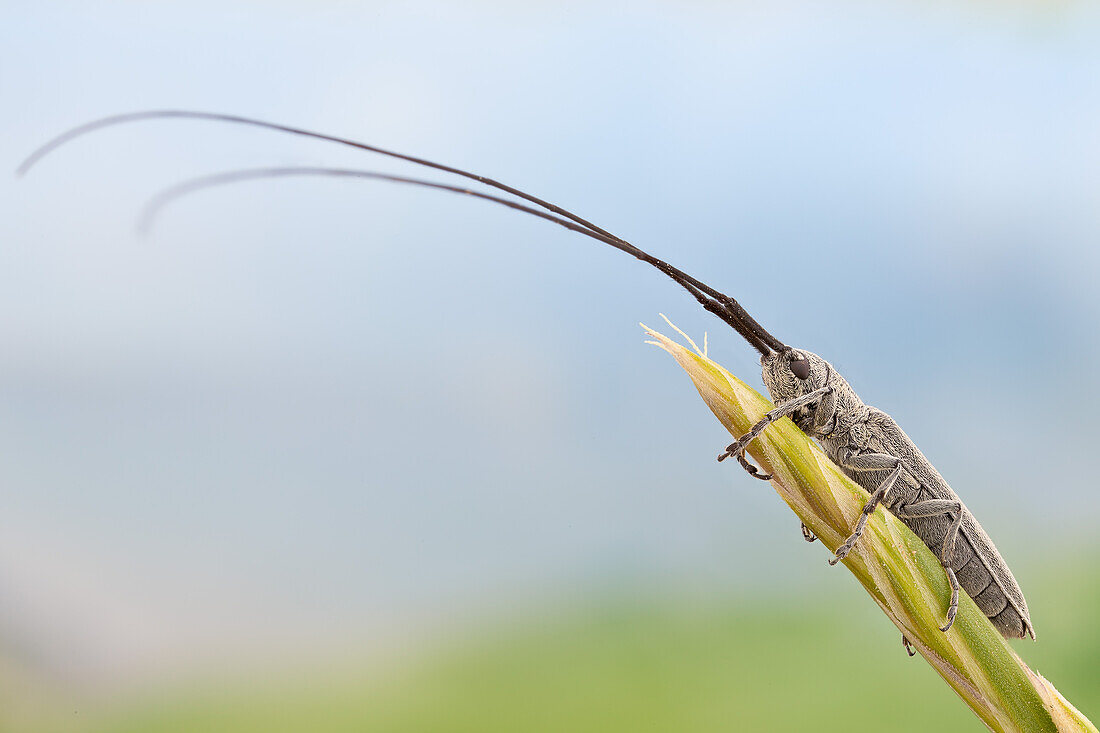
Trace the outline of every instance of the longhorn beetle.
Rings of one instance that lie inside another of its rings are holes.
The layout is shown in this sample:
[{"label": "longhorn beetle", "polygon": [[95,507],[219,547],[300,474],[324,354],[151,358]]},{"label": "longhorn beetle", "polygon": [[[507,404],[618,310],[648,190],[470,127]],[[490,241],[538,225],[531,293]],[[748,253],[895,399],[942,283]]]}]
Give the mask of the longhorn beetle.
[{"label": "longhorn beetle", "polygon": [[[476,197],[545,219],[620,250],[658,269],[690,293],[700,305],[736,330],[761,356],[763,381],[777,406],[718,457],[719,462],[732,456],[755,478],[769,480],[744,456],[745,447],[772,422],[789,415],[800,429],[819,442],[831,459],[849,476],[871,494],[851,534],[828,562],[834,565],[846,556],[860,538],[869,515],[881,504],[909,526],[939,557],[952,589],[943,631],[949,631],[957,612],[960,585],[1006,638],[1035,637],[1024,597],[1013,575],[984,530],[939,473],[889,415],[864,403],[839,373],[819,355],[784,344],[753,319],[737,301],[590,222],[558,206],[487,177],[456,168],[339,137],[240,116],[179,110],[158,110],[112,116],[84,124],[58,136],[32,153],[17,171],[21,176],[53,149],[87,133],[117,124],[154,119],[177,118],[235,123],[323,140],[387,156],[469,179],[515,197],[506,198],[453,185],[357,169],[292,167],[240,170],[191,180],[162,192],[146,207],[142,221],[147,225],[161,206],[182,195],[211,186],[254,179],[303,175],[365,178],[432,188]],[[809,541],[816,539],[803,524],[803,535]]]}]

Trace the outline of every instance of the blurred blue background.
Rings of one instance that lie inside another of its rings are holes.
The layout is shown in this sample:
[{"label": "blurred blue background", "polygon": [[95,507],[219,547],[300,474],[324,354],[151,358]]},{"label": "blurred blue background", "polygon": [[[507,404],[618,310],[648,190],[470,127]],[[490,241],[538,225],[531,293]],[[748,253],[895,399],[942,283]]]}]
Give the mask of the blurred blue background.
[{"label": "blurred blue background", "polygon": [[[701,712],[708,704],[673,692],[678,668],[706,680],[732,728],[763,704],[747,686],[771,663],[782,677],[801,665],[822,665],[809,684],[834,684],[824,701],[843,694],[843,664],[923,690],[940,704],[908,716],[884,708],[878,729],[974,721],[922,663],[902,664],[896,632],[819,546],[802,543],[796,520],[768,488],[713,458],[729,440],[671,359],[644,343],[638,320],[658,326],[661,311],[695,337],[709,331],[712,356],[759,387],[757,359],[743,341],[662,276],[622,254],[543,222],[462,197],[359,181],[282,180],[207,191],[168,208],[149,237],[134,234],[135,217],[150,194],[192,175],[256,165],[339,165],[424,175],[422,170],[315,141],[205,122],[153,122],[108,130],[56,152],[24,179],[0,178],[0,642],[3,724],[12,730],[155,729],[181,710],[206,710],[196,689],[293,699],[267,686],[311,668],[310,679],[341,679],[375,730],[535,730],[535,703],[515,686],[529,669],[558,669],[578,699],[573,729],[692,730],[691,716],[604,713],[656,698]],[[1040,641],[1016,647],[1087,713],[1097,714],[1100,643],[1088,615],[1099,588],[1095,477],[1100,251],[1100,12],[1086,3],[572,3],[6,2],[0,12],[0,162],[10,170],[48,136],[103,114],[166,106],[245,114],[366,141],[487,174],[567,207],[737,298],[779,338],[830,358],[868,402],[894,414],[994,537],[1028,596]],[[401,696],[385,685],[404,687],[412,710],[448,710],[432,722],[389,710]],[[460,714],[421,690],[450,691],[475,708],[467,729]],[[618,666],[649,681],[602,696]],[[633,663],[639,642],[694,637]],[[246,729],[255,718],[208,717],[205,729]],[[785,702],[783,715],[808,715],[826,702]],[[743,729],[786,730],[786,722],[765,716]],[[488,719],[477,695],[513,706]],[[706,664],[684,650],[725,649]],[[496,672],[473,673],[477,660],[500,659]],[[589,663],[582,674],[546,649]],[[486,680],[479,692],[453,693],[473,678]]]}]

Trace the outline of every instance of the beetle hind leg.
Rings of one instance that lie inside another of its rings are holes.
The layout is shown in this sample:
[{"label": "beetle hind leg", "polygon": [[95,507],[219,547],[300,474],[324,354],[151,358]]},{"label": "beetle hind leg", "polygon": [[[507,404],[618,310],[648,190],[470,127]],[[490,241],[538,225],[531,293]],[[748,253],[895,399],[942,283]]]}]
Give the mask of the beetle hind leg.
[{"label": "beetle hind leg", "polygon": [[946,633],[952,626],[958,610],[960,587],[954,570],[950,566],[944,565],[952,590],[950,603],[947,612],[947,622],[944,626],[940,627],[941,631]]},{"label": "beetle hind leg", "polygon": [[951,564],[954,557],[954,551],[964,515],[961,502],[957,500],[941,499],[931,499],[894,507],[894,513],[901,518],[945,516],[950,518],[951,522],[947,529],[939,559],[946,572],[951,588],[951,598],[946,617],[947,623],[939,629],[945,633],[951,628],[957,614],[959,602],[959,583]]}]

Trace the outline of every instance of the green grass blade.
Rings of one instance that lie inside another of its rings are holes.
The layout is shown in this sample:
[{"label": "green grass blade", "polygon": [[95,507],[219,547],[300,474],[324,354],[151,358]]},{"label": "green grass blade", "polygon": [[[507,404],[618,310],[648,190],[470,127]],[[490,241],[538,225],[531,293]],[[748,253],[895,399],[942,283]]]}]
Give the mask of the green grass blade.
[{"label": "green grass blade", "polygon": [[[947,578],[935,555],[908,527],[886,510],[873,513],[858,544],[843,562],[888,617],[991,731],[1003,732],[1098,731],[1043,678],[1029,669],[965,592],[961,593],[959,612],[951,630],[941,633],[950,594]],[[866,491],[846,477],[817,446],[787,418],[781,418],[748,447],[748,454],[774,478],[771,483],[779,495],[830,550],[835,550],[849,534],[869,497]],[[695,352],[646,327],[646,332],[686,370],[705,403],[732,435],[739,437],[775,406],[766,398],[701,353]]]}]

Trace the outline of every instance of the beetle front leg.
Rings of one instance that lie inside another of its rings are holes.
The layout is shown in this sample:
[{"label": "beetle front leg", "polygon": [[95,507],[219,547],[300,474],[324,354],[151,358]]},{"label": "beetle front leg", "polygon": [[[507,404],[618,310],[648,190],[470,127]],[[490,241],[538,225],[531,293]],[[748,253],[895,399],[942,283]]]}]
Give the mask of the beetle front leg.
[{"label": "beetle front leg", "polygon": [[[731,456],[742,456],[748,444],[758,437],[768,425],[782,418],[832,392],[832,387],[826,386],[778,406],[771,410],[744,435],[730,445],[716,459],[720,462]],[[755,471],[746,466],[750,474],[756,475]],[[745,462],[741,462],[744,467]]]},{"label": "beetle front leg", "polygon": [[[749,462],[743,452],[735,454],[736,458],[742,467],[754,478],[766,481],[770,481],[772,478],[772,474],[761,473],[757,467]],[[719,458],[720,462],[723,458]]]}]

